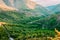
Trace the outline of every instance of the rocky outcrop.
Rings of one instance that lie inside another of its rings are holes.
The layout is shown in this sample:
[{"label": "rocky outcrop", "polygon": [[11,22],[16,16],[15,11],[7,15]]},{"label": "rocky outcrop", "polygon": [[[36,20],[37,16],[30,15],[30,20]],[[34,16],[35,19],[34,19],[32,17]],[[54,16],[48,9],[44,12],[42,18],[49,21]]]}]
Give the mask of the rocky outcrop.
[{"label": "rocky outcrop", "polygon": [[22,8],[26,8],[33,9],[35,8],[36,3],[30,0],[0,0],[0,8],[4,10],[14,10]]},{"label": "rocky outcrop", "polygon": [[5,10],[16,10],[16,8],[8,6],[7,6],[3,0],[0,0],[0,9]]}]

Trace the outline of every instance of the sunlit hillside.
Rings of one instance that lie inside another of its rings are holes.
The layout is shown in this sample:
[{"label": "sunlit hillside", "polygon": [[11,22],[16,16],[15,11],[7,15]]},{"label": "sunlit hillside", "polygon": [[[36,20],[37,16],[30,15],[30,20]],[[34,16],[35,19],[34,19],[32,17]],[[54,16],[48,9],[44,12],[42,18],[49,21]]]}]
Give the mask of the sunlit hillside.
[{"label": "sunlit hillside", "polygon": [[55,12],[51,10],[47,9],[46,8],[42,6],[37,4],[34,2],[30,0],[11,0],[13,1],[7,0],[8,1],[4,0],[0,0],[0,3],[3,3],[1,4],[0,5],[0,40],[58,40],[59,39],[60,40],[59,38],[60,36],[60,12]]},{"label": "sunlit hillside", "polygon": [[[44,17],[46,16],[35,16],[37,15],[33,16],[31,15],[27,16],[29,15],[25,13],[28,13],[28,10],[26,9],[27,12],[25,12],[22,10],[21,12],[11,11],[2,11],[1,9],[0,14],[0,22],[6,23],[5,22],[8,24],[5,24],[1,26],[0,25],[0,30],[1,38],[0,39],[2,40],[6,39],[7,40],[9,39],[8,35],[5,30],[4,27],[6,27],[11,37],[15,39],[16,40],[36,40],[34,39],[42,40],[46,40],[46,37],[54,37],[55,35],[54,28],[55,28],[59,29],[59,25],[60,23],[58,19],[57,21],[57,17],[59,20],[59,16],[60,14],[56,14],[48,16]],[[30,12],[32,11],[30,10],[29,10]],[[41,38],[42,36],[43,38],[44,39]],[[23,11],[23,12],[22,13],[22,11]],[[1,33],[1,31],[2,31],[2,32]],[[3,37],[3,35],[4,35],[4,36]]]}]

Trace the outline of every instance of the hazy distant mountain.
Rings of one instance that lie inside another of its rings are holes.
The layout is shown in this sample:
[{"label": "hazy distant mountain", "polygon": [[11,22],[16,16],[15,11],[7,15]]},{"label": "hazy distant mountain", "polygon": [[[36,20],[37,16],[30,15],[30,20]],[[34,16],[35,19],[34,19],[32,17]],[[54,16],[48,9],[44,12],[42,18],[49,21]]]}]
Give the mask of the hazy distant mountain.
[{"label": "hazy distant mountain", "polygon": [[[9,6],[7,6],[3,0],[0,0],[0,9],[7,10],[16,10],[16,8]],[[6,0],[6,1],[7,1],[8,0]]]},{"label": "hazy distant mountain", "polygon": [[56,5],[48,6],[47,8],[52,11],[56,12],[60,12],[60,4],[58,4]]},{"label": "hazy distant mountain", "polygon": [[33,9],[35,7],[33,7],[35,4],[35,2],[28,0],[0,0],[0,5],[6,7],[6,6],[9,7],[13,7],[18,9],[23,8],[28,8]]},{"label": "hazy distant mountain", "polygon": [[[42,16],[46,16],[52,14],[53,14],[53,12],[49,10],[48,10],[40,5],[39,5],[36,3],[30,0],[0,0],[0,6],[3,6],[1,7],[0,8],[7,9],[12,10],[10,9],[14,10],[18,9],[18,10],[23,12],[24,9],[26,12],[25,13],[29,15],[33,15],[34,17],[34,15],[39,16],[44,15]],[[30,11],[27,11],[25,10],[28,9]]]}]

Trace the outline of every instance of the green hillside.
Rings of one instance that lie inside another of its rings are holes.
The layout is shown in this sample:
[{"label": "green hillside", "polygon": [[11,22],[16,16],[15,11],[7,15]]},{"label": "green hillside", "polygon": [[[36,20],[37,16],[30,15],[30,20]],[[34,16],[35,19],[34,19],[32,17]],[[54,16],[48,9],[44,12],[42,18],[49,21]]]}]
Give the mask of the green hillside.
[{"label": "green hillside", "polygon": [[[22,11],[21,12],[16,12],[16,11],[0,11],[0,22],[7,22],[8,24],[5,25],[0,27],[0,38],[1,40],[9,40],[8,36],[4,28],[3,27],[6,27],[9,33],[9,32],[11,37],[14,38],[15,40],[32,40],[32,39],[34,40],[38,38],[38,40],[46,40],[47,35],[48,37],[54,37],[55,34],[55,32],[54,32],[54,28],[57,28],[58,29],[59,28],[59,25],[56,19],[58,17],[59,14],[56,15],[51,15],[51,16],[44,17],[44,16],[33,16],[31,15],[29,16],[25,14],[25,12],[22,12]],[[41,38],[41,37],[43,37]],[[44,38],[45,37],[45,39]],[[58,24],[58,25],[57,24]],[[56,25],[56,26],[55,25]],[[42,39],[43,38],[43,39]]]},{"label": "green hillside", "polygon": [[[28,14],[26,14],[23,12],[10,11],[0,11],[0,21],[4,22],[15,23],[19,23],[17,22],[21,23],[23,21],[30,21],[32,16],[28,17],[27,18]],[[33,18],[33,20],[34,20],[34,19]]]},{"label": "green hillside", "polygon": [[[37,20],[43,17],[42,15],[38,14],[37,15],[38,12],[36,10],[37,13],[34,13],[35,11],[27,9],[23,9],[23,10],[18,11],[20,12],[16,11],[6,11],[0,10],[0,21],[4,22],[13,23],[20,23],[25,24],[32,21]],[[45,17],[45,16],[44,15],[44,17]]]},{"label": "green hillside", "polygon": [[[12,7],[19,9],[17,11],[13,11],[5,10],[5,11],[1,9],[0,10],[0,40],[9,40],[10,36],[11,37],[15,40],[50,40],[46,37],[53,37],[54,39],[56,32],[55,34],[55,30],[53,29],[57,28],[57,30],[60,30],[59,27],[60,29],[60,13],[59,15],[60,12],[57,12],[56,14],[52,11],[49,10],[44,7],[43,7],[40,5],[36,4],[35,9],[29,9],[27,6],[25,1],[27,0],[11,0],[13,1],[12,4],[10,0],[1,0],[3,3],[9,7],[9,6]],[[4,22],[7,24],[3,24]],[[3,23],[1,23],[2,21]]]}]

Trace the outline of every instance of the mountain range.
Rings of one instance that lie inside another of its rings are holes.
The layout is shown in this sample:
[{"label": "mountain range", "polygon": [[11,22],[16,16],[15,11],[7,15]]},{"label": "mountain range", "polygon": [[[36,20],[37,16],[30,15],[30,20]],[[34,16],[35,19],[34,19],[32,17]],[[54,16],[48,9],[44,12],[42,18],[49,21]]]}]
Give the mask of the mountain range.
[{"label": "mountain range", "polygon": [[47,7],[48,9],[54,12],[60,12],[60,4],[55,4],[57,5],[52,5]]},{"label": "mountain range", "polygon": [[0,0],[0,5],[3,9],[3,7],[7,9],[11,8],[12,9],[16,8],[14,9],[26,8],[24,7],[32,9],[35,7],[35,4],[36,6],[35,2],[34,2],[30,0]]},{"label": "mountain range", "polygon": [[25,10],[25,9],[32,10],[28,13],[35,15],[38,15],[36,16],[41,15],[48,15],[53,13],[53,12],[47,9],[42,6],[37,4],[37,3],[30,0],[0,0],[0,8],[4,9],[7,10],[5,9],[12,10],[17,10],[21,11],[22,9]]},{"label": "mountain range", "polygon": [[[44,7],[30,0],[0,0],[0,29],[1,31],[0,31],[1,37],[0,38],[1,40],[11,40],[9,38],[13,38],[14,40],[26,40],[27,39],[27,40],[31,38],[34,38],[32,40],[35,40],[35,38],[39,38],[39,40],[40,40],[40,38],[44,36],[45,37],[45,35],[47,34],[47,35],[51,35],[52,32],[52,30],[50,34],[50,31],[48,31],[47,33],[45,33],[47,30],[46,31],[44,31],[45,29],[48,29],[49,30],[51,29],[51,30],[57,27],[60,26],[58,23],[59,21],[57,22],[56,18],[57,19],[58,14],[57,16],[56,15],[51,15],[51,14],[54,14],[54,12],[49,9],[47,9]],[[44,29],[42,32],[40,29]],[[59,17],[58,20],[60,20]],[[5,25],[4,23],[6,23]],[[43,33],[45,34],[43,35]],[[58,25],[56,26],[56,25]],[[42,36],[40,37],[40,36]],[[6,30],[5,30],[6,29]],[[40,31],[41,31],[41,32]],[[8,32],[8,33],[7,33]],[[49,32],[49,33],[48,32]],[[53,34],[52,34],[53,35]],[[44,38],[45,39],[45,38]],[[42,40],[43,40],[43,39]]]}]

